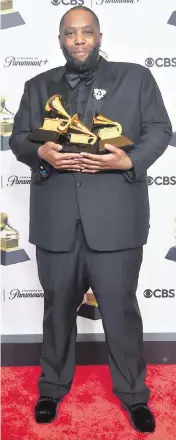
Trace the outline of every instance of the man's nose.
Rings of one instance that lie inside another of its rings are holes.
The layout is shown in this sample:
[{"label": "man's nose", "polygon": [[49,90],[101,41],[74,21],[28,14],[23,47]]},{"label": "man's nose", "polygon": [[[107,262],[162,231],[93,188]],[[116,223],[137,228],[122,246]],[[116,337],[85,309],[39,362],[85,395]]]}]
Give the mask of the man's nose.
[{"label": "man's nose", "polygon": [[77,32],[75,38],[75,44],[80,45],[85,44],[85,38],[84,34],[80,31],[81,32]]}]

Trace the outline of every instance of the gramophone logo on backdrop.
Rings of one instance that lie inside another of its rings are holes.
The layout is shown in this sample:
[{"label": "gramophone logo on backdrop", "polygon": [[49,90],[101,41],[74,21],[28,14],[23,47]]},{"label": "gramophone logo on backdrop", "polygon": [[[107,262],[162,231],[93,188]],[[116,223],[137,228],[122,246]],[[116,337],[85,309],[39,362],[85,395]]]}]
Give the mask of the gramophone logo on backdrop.
[{"label": "gramophone logo on backdrop", "polygon": [[1,29],[5,29],[9,28],[14,27],[25,24],[25,23],[19,12],[14,10],[13,7],[13,0],[0,0],[0,7],[1,25]]},{"label": "gramophone logo on backdrop", "polygon": [[8,150],[10,149],[9,144],[9,139],[12,132],[14,118],[14,114],[11,112],[6,108],[5,99],[3,96],[0,96],[0,128],[1,146],[1,150],[4,151]]},{"label": "gramophone logo on backdrop", "polygon": [[8,221],[8,214],[6,213],[1,213],[0,216],[0,236],[1,258],[1,265],[6,266],[13,264],[30,260],[30,259],[24,249],[20,248],[19,245],[19,235],[18,231],[11,226]]},{"label": "gramophone logo on backdrop", "polygon": [[165,257],[166,259],[176,262],[176,218],[175,216],[173,223],[173,244],[169,250],[168,251]]},{"label": "gramophone logo on backdrop", "polygon": [[176,26],[176,11],[173,11],[167,23],[171,25]]},{"label": "gramophone logo on backdrop", "polygon": [[82,303],[78,309],[77,314],[78,316],[86,318],[93,320],[97,320],[101,319],[100,311],[98,305],[98,304],[92,291],[90,290],[84,295],[84,299]]}]

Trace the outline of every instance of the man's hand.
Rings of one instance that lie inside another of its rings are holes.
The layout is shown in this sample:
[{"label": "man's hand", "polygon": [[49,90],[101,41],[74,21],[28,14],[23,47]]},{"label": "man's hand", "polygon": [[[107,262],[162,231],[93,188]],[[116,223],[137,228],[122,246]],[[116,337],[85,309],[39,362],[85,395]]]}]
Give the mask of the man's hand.
[{"label": "man's hand", "polygon": [[44,145],[40,146],[38,150],[38,154],[39,158],[43,159],[46,161],[55,168],[58,169],[63,169],[74,171],[80,171],[80,167],[78,163],[78,154],[76,153],[61,153],[62,147],[60,144],[57,144],[53,142],[46,142]]},{"label": "man's hand", "polygon": [[105,144],[105,148],[109,151],[110,151],[110,154],[104,155],[93,154],[81,152],[78,156],[79,157],[78,162],[82,172],[96,173],[97,172],[103,170],[119,169],[120,170],[127,170],[132,169],[133,165],[131,160],[126,153],[122,150],[121,149],[109,144]]}]

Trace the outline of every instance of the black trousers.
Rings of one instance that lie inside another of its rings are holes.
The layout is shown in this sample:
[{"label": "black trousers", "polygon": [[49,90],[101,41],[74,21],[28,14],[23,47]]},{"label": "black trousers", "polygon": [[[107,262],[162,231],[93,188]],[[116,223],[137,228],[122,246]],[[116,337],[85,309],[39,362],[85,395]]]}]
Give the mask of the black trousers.
[{"label": "black trousers", "polygon": [[77,309],[83,299],[85,292],[91,287],[99,305],[109,354],[109,364],[113,387],[113,391],[122,402],[130,405],[141,402],[148,402],[150,395],[149,389],[145,386],[146,367],[143,357],[143,329],[141,316],[136,297],[136,292],[143,251],[142,247],[112,252],[100,252],[91,250],[87,244],[82,226],[78,223],[76,229],[75,239],[70,252],[52,252],[36,247],[36,253],[39,278],[44,291],[43,344],[41,358],[42,373],[38,380],[39,395],[60,398],[67,394],[72,384],[75,368],[75,350],[77,331],[76,319],[77,315]]}]

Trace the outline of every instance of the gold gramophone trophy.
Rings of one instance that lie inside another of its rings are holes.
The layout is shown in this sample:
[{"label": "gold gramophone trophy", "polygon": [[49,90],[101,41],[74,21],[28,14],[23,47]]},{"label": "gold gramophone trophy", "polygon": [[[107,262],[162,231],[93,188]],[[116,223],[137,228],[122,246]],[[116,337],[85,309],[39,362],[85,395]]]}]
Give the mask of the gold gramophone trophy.
[{"label": "gold gramophone trophy", "polygon": [[173,246],[170,248],[165,257],[166,259],[176,262],[176,216],[174,219],[173,231],[174,233],[173,242]]},{"label": "gold gramophone trophy", "polygon": [[1,29],[5,29],[21,25],[25,23],[21,16],[19,12],[15,11],[13,8],[13,0],[0,0],[0,7],[1,25]]},{"label": "gold gramophone trophy", "polygon": [[77,315],[79,316],[93,320],[96,320],[101,319],[100,311],[98,305],[98,304],[92,291],[90,289],[85,295],[86,301],[83,301],[83,302],[79,308]]},{"label": "gold gramophone trophy", "polygon": [[9,139],[12,132],[14,114],[12,113],[8,110],[7,109],[5,105],[5,101],[4,97],[0,96],[0,126],[1,146],[1,150],[4,151],[8,150],[10,149],[9,144]]},{"label": "gold gramophone trophy", "polygon": [[29,260],[29,258],[24,249],[19,248],[18,241],[19,243],[19,235],[18,231],[13,228],[9,225],[8,220],[8,214],[6,213],[1,213],[0,216],[0,229],[1,257],[1,265],[5,266]]},{"label": "gold gramophone trophy", "polygon": [[90,131],[82,121],[81,122],[77,113],[71,117],[64,108],[62,103],[62,99],[61,95],[53,95],[48,101],[45,107],[45,111],[49,112],[50,117],[44,119],[43,126],[37,129],[28,135],[28,139],[33,141],[38,142],[44,143],[48,141],[52,141],[56,143],[60,143],[63,147],[62,152],[67,152],[78,153],[82,151],[93,152],[93,147],[96,143],[97,139],[96,135]]},{"label": "gold gramophone trophy", "polygon": [[98,141],[98,149],[100,152],[107,151],[104,146],[107,143],[115,146],[119,148],[132,146],[134,143],[127,137],[123,135],[122,134],[122,127],[120,123],[111,120],[104,116],[100,114],[96,113],[94,117],[93,118],[93,125],[92,129],[98,129],[97,135]]},{"label": "gold gramophone trophy", "polygon": [[77,112],[74,116],[70,116],[64,108],[62,103],[62,99],[61,95],[53,95],[48,101],[44,109],[49,113],[49,117],[44,118],[43,126],[30,133],[27,138],[32,141],[44,143],[48,141],[52,141],[56,143],[60,143],[63,147],[62,152],[66,152],[79,153],[83,151],[96,154],[101,153],[109,153],[104,147],[105,143],[110,143],[118,147],[123,147],[132,146],[133,142],[122,134],[122,126],[117,122],[112,121],[104,116],[97,114],[93,117],[91,132],[79,118]]}]

